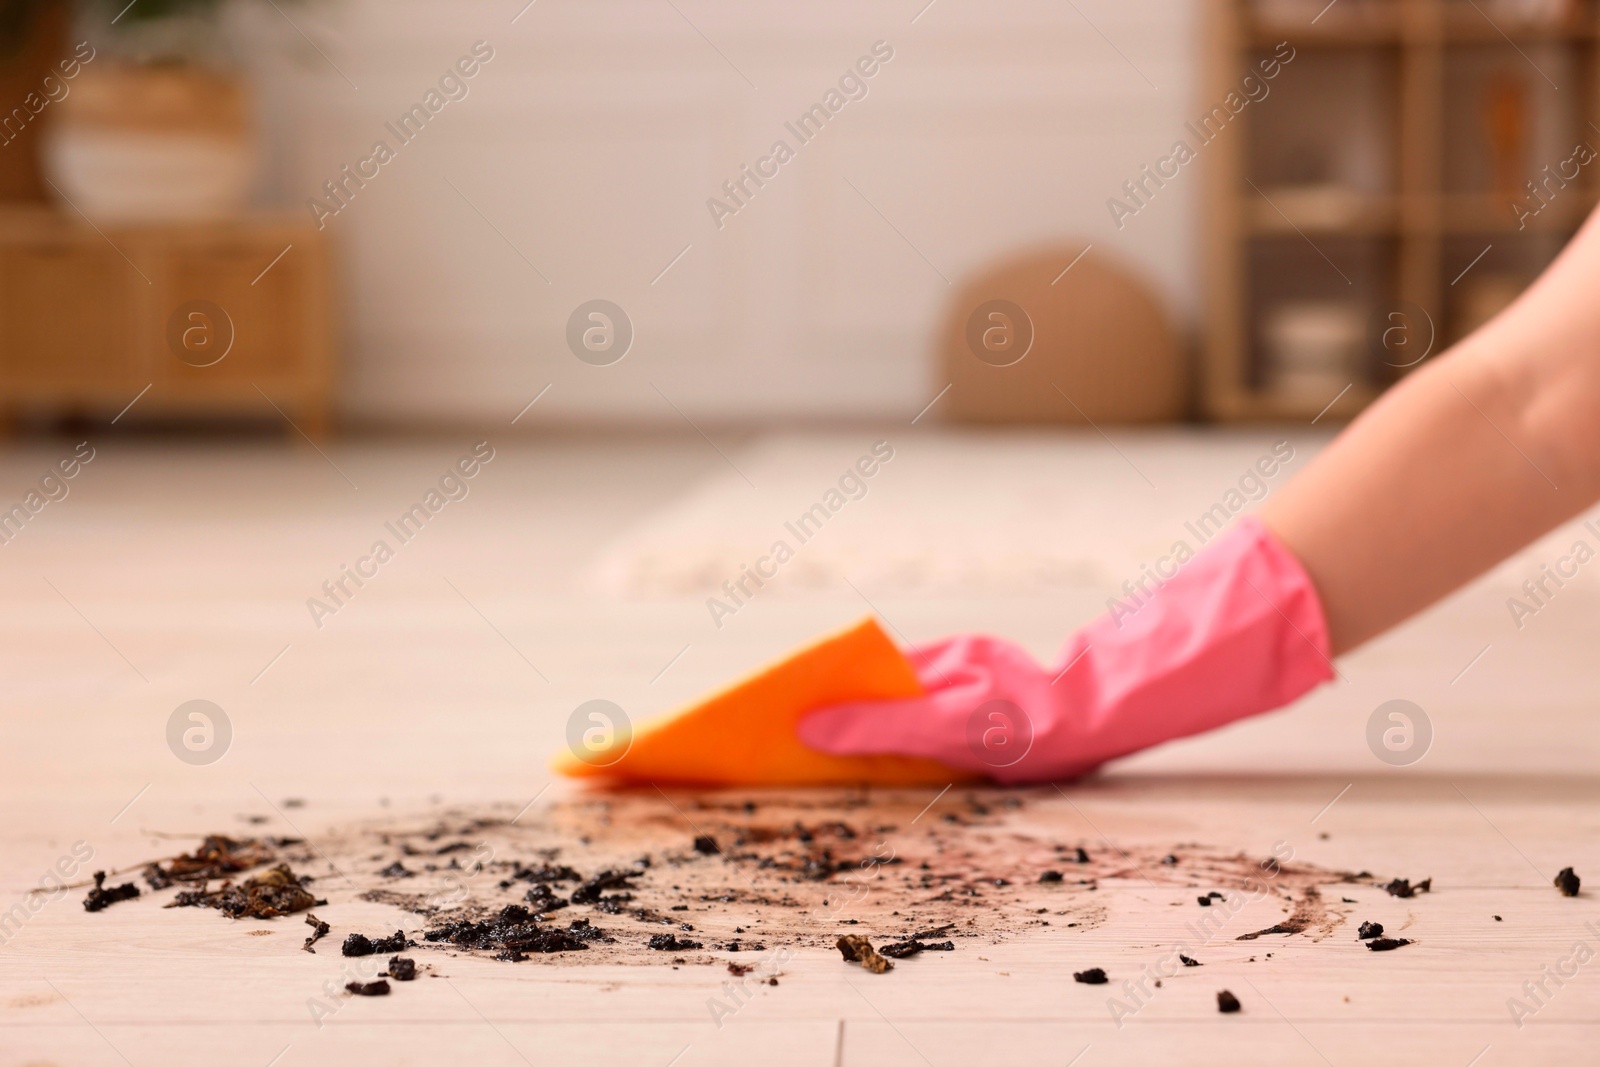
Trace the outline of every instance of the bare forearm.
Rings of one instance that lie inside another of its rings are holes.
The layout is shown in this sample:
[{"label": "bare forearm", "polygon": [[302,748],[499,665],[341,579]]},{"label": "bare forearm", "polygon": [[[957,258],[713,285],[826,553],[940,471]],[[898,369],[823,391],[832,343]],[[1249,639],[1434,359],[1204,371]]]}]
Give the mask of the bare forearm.
[{"label": "bare forearm", "polygon": [[1321,594],[1335,654],[1353,648],[1417,613],[1600,498],[1600,223],[1596,216],[1521,300],[1483,329],[1391,390],[1263,508],[1262,520],[1298,556]]}]

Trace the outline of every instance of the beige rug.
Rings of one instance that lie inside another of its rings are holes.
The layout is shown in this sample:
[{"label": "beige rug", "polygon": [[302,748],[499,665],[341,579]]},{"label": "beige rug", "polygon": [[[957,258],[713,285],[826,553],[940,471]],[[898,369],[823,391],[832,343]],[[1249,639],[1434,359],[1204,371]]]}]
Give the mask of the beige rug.
[{"label": "beige rug", "polygon": [[[1300,431],[1286,445],[1284,433],[1175,430],[1093,432],[969,432],[906,427],[877,448],[893,455],[860,480],[848,476],[857,461],[873,454],[875,436],[868,432],[780,433],[729,454],[725,468],[602,549],[589,576],[594,588],[609,595],[629,597],[710,596],[756,566],[771,576],[761,596],[845,587],[847,580],[868,591],[994,595],[1061,586],[1113,591],[1183,539],[1195,547],[1213,528],[1193,525],[1220,505],[1243,513],[1305,464],[1327,435]],[[1261,479],[1254,466],[1264,459],[1275,474]],[[781,542],[794,554],[780,562],[773,549]]]}]

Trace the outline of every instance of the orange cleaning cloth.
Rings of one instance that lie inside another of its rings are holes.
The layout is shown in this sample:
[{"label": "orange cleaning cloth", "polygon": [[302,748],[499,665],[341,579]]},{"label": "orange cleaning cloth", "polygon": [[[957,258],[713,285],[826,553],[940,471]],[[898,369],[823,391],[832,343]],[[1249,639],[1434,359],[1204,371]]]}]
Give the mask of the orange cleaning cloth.
[{"label": "orange cleaning cloth", "polygon": [[841,702],[919,696],[923,691],[912,667],[871,617],[840,632],[829,635],[686,707],[641,725],[630,735],[619,729],[606,745],[583,753],[561,752],[552,761],[552,769],[566,776],[605,779],[612,783],[738,786],[873,784],[890,786],[937,785],[974,780],[972,775],[931,760],[890,755],[836,756],[812,750],[798,740],[794,726],[809,711]]}]

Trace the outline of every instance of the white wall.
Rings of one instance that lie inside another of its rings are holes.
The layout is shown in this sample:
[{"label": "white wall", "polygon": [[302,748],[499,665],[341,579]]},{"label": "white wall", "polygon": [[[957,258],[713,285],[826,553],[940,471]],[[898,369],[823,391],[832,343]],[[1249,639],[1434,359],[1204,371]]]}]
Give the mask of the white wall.
[{"label": "white wall", "polygon": [[[509,417],[549,382],[540,418],[679,420],[656,387],[696,419],[741,423],[769,418],[915,414],[938,388],[929,353],[952,283],[1012,248],[1077,237],[1145,272],[1184,317],[1195,311],[1195,174],[1186,172],[1118,233],[1104,203],[1143,164],[1163,155],[1195,109],[1197,6],[1177,0],[937,0],[913,22],[926,0],[823,0],[786,6],[769,0],[539,0],[511,24],[525,0],[338,0],[284,8],[326,58],[300,40],[269,7],[258,14],[271,201],[301,206],[345,163],[352,163],[479,38],[496,50],[464,99],[450,105],[327,225],[341,244],[347,289],[346,409],[355,416],[406,420]],[[879,39],[896,54],[821,134],[719,231],[705,202],[780,137],[798,143],[782,126],[815,103]],[[568,313],[594,296],[617,301],[633,318],[638,337],[628,358],[607,369],[580,364],[563,342]],[[687,244],[689,251],[658,283],[651,282]],[[289,36],[293,57],[265,42]]]}]

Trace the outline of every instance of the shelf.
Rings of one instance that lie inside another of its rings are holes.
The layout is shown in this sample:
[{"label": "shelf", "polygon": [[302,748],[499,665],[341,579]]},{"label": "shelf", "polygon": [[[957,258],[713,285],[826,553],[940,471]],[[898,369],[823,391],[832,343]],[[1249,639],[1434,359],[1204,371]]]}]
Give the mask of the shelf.
[{"label": "shelf", "polygon": [[1322,414],[1334,396],[1285,395],[1261,386],[1293,368],[1336,358],[1337,330],[1291,338],[1267,328],[1276,309],[1292,301],[1341,301],[1365,309],[1409,305],[1434,319],[1441,345],[1481,321],[1544,268],[1600,201],[1600,161],[1590,162],[1534,214],[1520,216],[1516,206],[1540,203],[1500,189],[1537,179],[1545,164],[1567,163],[1578,140],[1600,146],[1600,64],[1600,0],[1541,6],[1564,13],[1557,19],[1517,16],[1532,5],[1482,0],[1214,0],[1209,69],[1213,85],[1228,85],[1266,49],[1285,39],[1304,55],[1273,87],[1272,102],[1244,113],[1240,137],[1209,150],[1207,167],[1225,191],[1208,217],[1204,397],[1207,414],[1220,420],[1333,422],[1353,417],[1402,374],[1371,359],[1345,359],[1360,379]]},{"label": "shelf", "polygon": [[1346,234],[1354,236],[1382,235],[1395,231],[1400,215],[1396,198],[1325,187],[1273,187],[1243,192],[1241,205],[1251,233],[1259,235],[1306,234]]},{"label": "shelf", "polygon": [[1526,219],[1525,225],[1519,225],[1519,219],[1510,199],[1502,195],[1488,194],[1447,194],[1439,198],[1441,228],[1444,233],[1484,233],[1531,232],[1541,233],[1562,232],[1574,229],[1586,218],[1599,198],[1594,190],[1572,188],[1562,191],[1537,214]]},{"label": "shelf", "polygon": [[1343,394],[1333,391],[1326,397],[1311,397],[1294,394],[1281,394],[1268,389],[1241,389],[1215,398],[1215,415],[1222,418],[1241,421],[1309,421],[1316,419],[1318,424],[1343,422],[1353,418],[1380,395],[1380,390],[1365,383],[1352,383],[1352,387]]},{"label": "shelf", "polygon": [[1313,24],[1302,18],[1265,14],[1246,14],[1244,39],[1250,47],[1269,47],[1287,39],[1295,48],[1337,48],[1423,46],[1451,44],[1558,43],[1588,44],[1600,39],[1596,24],[1580,17],[1559,20],[1521,19],[1486,11],[1482,6],[1444,4],[1438,21],[1420,20],[1407,24],[1397,5],[1369,11],[1356,11],[1340,16],[1341,3],[1332,7]]},{"label": "shelf", "polygon": [[1595,24],[1579,18],[1570,18],[1558,21],[1517,19],[1504,15],[1497,16],[1480,5],[1446,5],[1442,22],[1444,42],[1452,44],[1503,44],[1508,40],[1518,43],[1563,43],[1586,44],[1594,42],[1597,37]]},{"label": "shelf", "polygon": [[1254,47],[1270,46],[1286,40],[1296,47],[1330,47],[1393,46],[1401,43],[1403,27],[1397,5],[1386,5],[1377,8],[1354,6],[1344,3],[1334,3],[1311,22],[1296,9],[1295,15],[1245,11],[1246,40]]},{"label": "shelf", "polygon": [[1540,233],[1565,232],[1578,227],[1600,201],[1600,195],[1591,190],[1570,188],[1521,225],[1508,197],[1492,194],[1452,194],[1405,197],[1353,194],[1331,195],[1318,190],[1264,189],[1265,197],[1250,189],[1240,195],[1240,211],[1252,236],[1325,235],[1367,237],[1407,234],[1427,236],[1473,233],[1535,232]]}]

